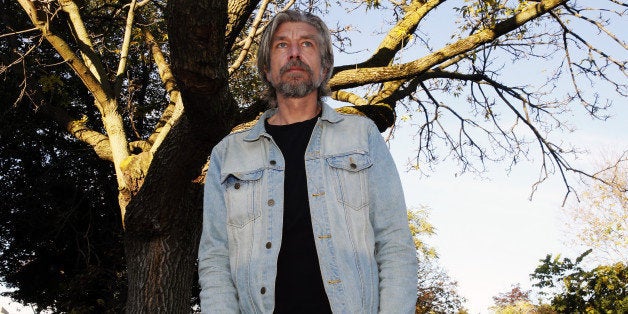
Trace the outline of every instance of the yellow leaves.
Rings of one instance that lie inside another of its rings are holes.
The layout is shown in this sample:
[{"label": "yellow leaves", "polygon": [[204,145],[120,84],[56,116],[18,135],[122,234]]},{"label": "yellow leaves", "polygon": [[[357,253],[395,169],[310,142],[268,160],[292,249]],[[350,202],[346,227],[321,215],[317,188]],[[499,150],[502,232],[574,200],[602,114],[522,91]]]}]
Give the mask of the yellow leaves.
[{"label": "yellow leaves", "polygon": [[427,236],[431,236],[435,234],[435,229],[433,225],[428,222],[429,213],[427,207],[423,207],[418,209],[408,209],[407,214],[409,223],[409,227],[411,232],[416,249],[426,258],[437,258],[438,256],[435,248],[431,247],[423,241],[423,238]]},{"label": "yellow leaves", "polygon": [[606,169],[598,174],[606,183],[598,181],[591,181],[589,185],[584,187],[588,189],[581,194],[581,201],[566,208],[568,231],[574,235],[579,241],[578,245],[584,245],[598,249],[597,252],[606,252],[610,257],[615,256],[628,258],[628,195],[625,191],[628,174],[628,167],[620,163],[615,165],[606,163],[599,168]]}]

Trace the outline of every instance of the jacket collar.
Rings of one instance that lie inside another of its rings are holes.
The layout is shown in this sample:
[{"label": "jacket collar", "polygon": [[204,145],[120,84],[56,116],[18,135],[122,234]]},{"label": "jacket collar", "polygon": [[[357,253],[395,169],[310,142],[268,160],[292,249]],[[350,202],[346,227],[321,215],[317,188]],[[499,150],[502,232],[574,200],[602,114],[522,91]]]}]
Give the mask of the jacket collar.
[{"label": "jacket collar", "polygon": [[[273,108],[268,110],[263,113],[255,124],[244,138],[245,141],[256,141],[262,136],[270,138],[265,129],[265,120],[275,114],[278,108]],[[321,119],[330,123],[336,123],[341,121],[344,119],[342,115],[325,103],[321,101],[322,107]]]}]

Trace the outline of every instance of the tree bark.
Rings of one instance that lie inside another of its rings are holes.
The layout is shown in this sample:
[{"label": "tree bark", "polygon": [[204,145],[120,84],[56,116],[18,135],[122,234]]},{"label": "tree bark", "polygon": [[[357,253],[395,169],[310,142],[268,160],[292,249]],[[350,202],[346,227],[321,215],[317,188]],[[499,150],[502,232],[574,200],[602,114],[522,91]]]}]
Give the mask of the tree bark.
[{"label": "tree bark", "polygon": [[159,148],[140,192],[133,197],[127,209],[125,240],[125,250],[127,262],[128,290],[127,313],[190,313],[193,281],[196,270],[195,264],[201,227],[202,199],[202,185],[200,180],[195,180],[206,157],[202,150],[193,148],[198,144],[190,130],[187,120],[184,115],[179,123],[172,129],[169,135]]},{"label": "tree bark", "polygon": [[127,313],[190,313],[193,281],[196,270],[196,260],[202,220],[202,189],[203,177],[201,171],[213,146],[227,134],[237,120],[237,107],[231,99],[228,89],[227,61],[225,47],[225,33],[227,21],[227,3],[223,1],[209,1],[175,0],[167,3],[168,27],[171,51],[171,69],[177,81],[183,103],[183,114],[164,139],[154,155],[141,188],[127,206],[125,241],[129,287],[127,305]]}]

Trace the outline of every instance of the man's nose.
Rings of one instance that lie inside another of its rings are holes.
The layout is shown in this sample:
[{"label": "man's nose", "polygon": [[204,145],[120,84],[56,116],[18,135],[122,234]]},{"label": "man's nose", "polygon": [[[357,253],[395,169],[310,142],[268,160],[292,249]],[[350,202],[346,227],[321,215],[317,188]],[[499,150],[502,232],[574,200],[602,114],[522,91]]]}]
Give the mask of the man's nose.
[{"label": "man's nose", "polygon": [[291,44],[289,48],[289,54],[290,58],[299,58],[300,60],[301,49],[300,45],[297,43],[293,43],[295,44]]}]

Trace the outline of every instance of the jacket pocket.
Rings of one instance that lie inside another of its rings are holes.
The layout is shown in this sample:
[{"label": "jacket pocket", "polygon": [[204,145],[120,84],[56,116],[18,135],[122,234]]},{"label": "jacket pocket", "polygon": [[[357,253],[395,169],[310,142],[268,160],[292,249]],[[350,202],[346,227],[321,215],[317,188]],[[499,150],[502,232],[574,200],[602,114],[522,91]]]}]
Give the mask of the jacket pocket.
[{"label": "jacket pocket", "polygon": [[341,155],[337,155],[326,158],[327,163],[331,168],[331,173],[334,180],[334,187],[337,199],[342,204],[357,210],[367,207],[368,203],[368,189],[367,170],[373,163],[370,157],[365,153],[361,153],[355,152]]},{"label": "jacket pocket", "polygon": [[227,221],[228,225],[239,228],[242,228],[252,221],[258,218],[261,214],[261,210],[259,204],[261,189],[261,181],[263,170],[260,169],[250,172],[228,173],[223,175],[223,180],[222,184],[225,190],[225,199],[227,210]]}]

